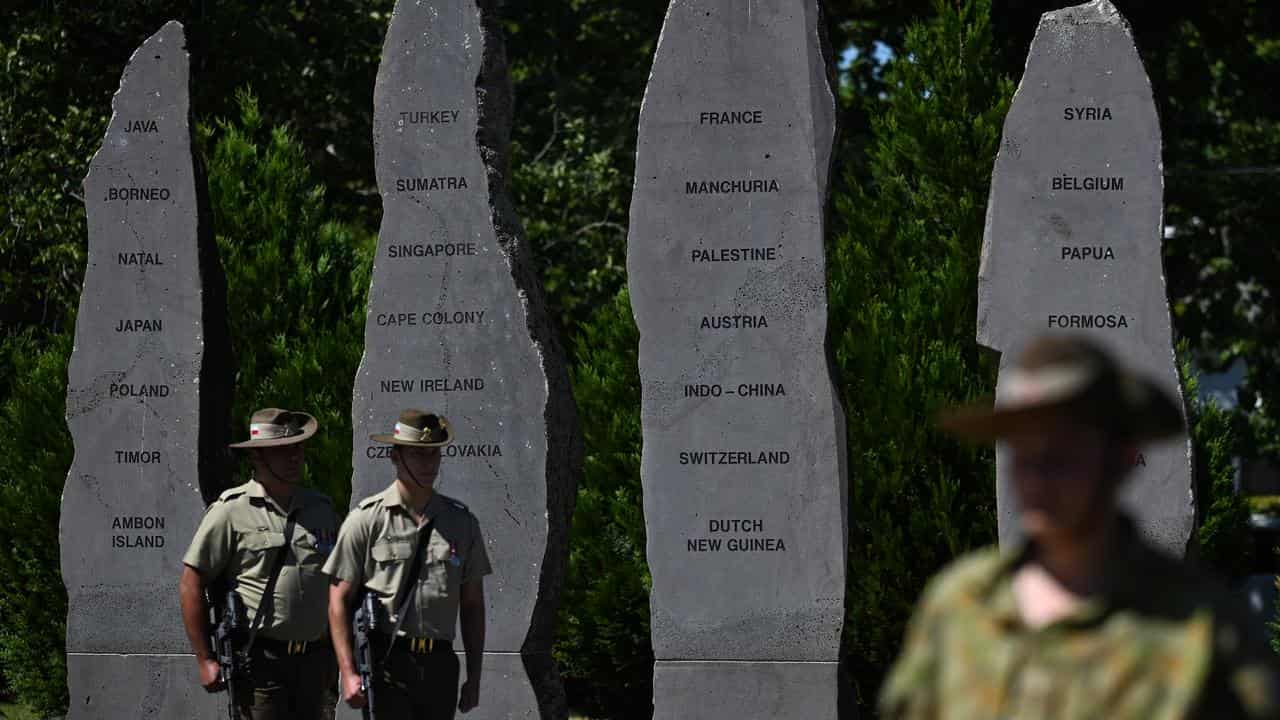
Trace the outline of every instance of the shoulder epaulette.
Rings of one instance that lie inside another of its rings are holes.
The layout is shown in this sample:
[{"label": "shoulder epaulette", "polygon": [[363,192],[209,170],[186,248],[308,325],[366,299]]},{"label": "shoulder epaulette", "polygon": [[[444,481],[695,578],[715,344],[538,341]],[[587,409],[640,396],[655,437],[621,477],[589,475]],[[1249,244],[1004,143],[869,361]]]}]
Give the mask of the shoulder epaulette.
[{"label": "shoulder epaulette", "polygon": [[246,483],[228,489],[222,492],[219,496],[217,501],[227,501],[244,494],[247,492]]},{"label": "shoulder epaulette", "polygon": [[361,501],[358,505],[359,509],[365,509],[371,507],[381,499],[381,493],[368,497]]},{"label": "shoulder epaulette", "polygon": [[452,498],[444,496],[445,501],[450,505],[462,511],[469,512],[468,507],[462,502]]}]

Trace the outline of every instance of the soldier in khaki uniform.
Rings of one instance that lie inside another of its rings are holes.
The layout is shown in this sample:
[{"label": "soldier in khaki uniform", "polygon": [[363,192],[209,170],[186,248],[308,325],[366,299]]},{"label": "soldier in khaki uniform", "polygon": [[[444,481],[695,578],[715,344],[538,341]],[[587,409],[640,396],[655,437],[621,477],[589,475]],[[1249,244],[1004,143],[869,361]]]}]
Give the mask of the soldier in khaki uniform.
[{"label": "soldier in khaki uniform", "polygon": [[[360,502],[343,523],[335,549],[323,570],[333,577],[330,592],[330,626],[339,666],[343,699],[356,708],[365,703],[353,657],[351,613],[361,589],[376,594],[382,609],[372,644],[377,670],[373,685],[376,700],[375,717],[381,720],[449,720],[457,708],[466,713],[478,705],[485,632],[485,609],[482,577],[492,572],[477,519],[464,505],[433,490],[441,459],[440,448],[452,442],[452,432],[446,419],[417,410],[405,410],[392,433],[371,435],[373,441],[393,444],[391,457],[396,480],[385,490]],[[459,663],[451,645],[459,617],[467,662],[467,675],[458,698]],[[419,541],[425,541],[413,586],[401,589],[414,574],[411,566]],[[400,615],[394,606],[398,593],[404,599]]]},{"label": "soldier in khaki uniform", "polygon": [[1059,337],[1033,342],[1004,380],[1001,405],[967,408],[944,415],[943,426],[971,440],[1006,440],[1012,453],[1012,485],[1019,503],[1019,522],[1027,539],[1017,547],[986,550],[961,558],[931,581],[909,626],[905,646],[882,690],[879,709],[886,720],[988,720],[992,719],[1091,720],[1278,718],[1277,672],[1261,628],[1250,626],[1237,599],[1189,566],[1152,548],[1118,505],[1118,494],[1142,443],[1183,433],[1182,412],[1157,384],[1120,368],[1104,351],[1085,339]]},{"label": "soldier in khaki uniform", "polygon": [[[242,716],[258,720],[332,720],[336,703],[336,665],[327,632],[328,578],[320,571],[336,539],[338,518],[328,497],[298,485],[304,461],[303,443],[317,431],[317,421],[309,414],[271,408],[255,412],[250,422],[251,439],[230,447],[248,449],[254,469],[254,479],[224,492],[208,509],[185,556],[180,588],[183,621],[198,662],[201,684],[212,693],[225,684],[209,646],[207,613],[203,590],[212,582],[234,587],[243,602],[250,625],[249,676],[239,683],[235,700]],[[267,586],[278,562],[279,570],[271,589]]]}]

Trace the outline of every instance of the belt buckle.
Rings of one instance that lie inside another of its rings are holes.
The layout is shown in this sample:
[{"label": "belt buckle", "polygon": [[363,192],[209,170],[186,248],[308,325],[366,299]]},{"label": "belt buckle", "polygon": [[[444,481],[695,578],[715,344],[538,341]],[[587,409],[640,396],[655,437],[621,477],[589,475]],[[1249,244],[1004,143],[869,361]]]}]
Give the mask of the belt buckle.
[{"label": "belt buckle", "polygon": [[434,638],[424,637],[411,638],[410,647],[410,651],[417,654],[427,654],[432,651],[434,644]]},{"label": "belt buckle", "polygon": [[288,655],[300,655],[305,653],[309,641],[288,641],[287,651]]}]

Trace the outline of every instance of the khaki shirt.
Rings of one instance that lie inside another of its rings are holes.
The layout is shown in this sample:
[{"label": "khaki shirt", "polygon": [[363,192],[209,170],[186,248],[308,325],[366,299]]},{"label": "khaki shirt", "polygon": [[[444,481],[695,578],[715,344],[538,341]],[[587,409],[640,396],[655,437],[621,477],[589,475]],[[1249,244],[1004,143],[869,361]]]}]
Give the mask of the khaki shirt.
[{"label": "khaki shirt", "polygon": [[378,596],[384,608],[382,632],[390,634],[395,623],[393,603],[413,557],[420,532],[434,519],[433,531],[423,552],[416,587],[410,593],[399,635],[453,640],[458,617],[461,585],[478,580],[492,571],[477,519],[463,504],[436,492],[425,508],[426,521],[420,528],[404,503],[394,482],[385,491],[365,499],[348,516],[341,527],[335,548],[323,570],[334,577],[368,589]]},{"label": "khaki shirt", "polygon": [[1054,720],[1180,718],[1280,718],[1275,659],[1265,646],[1264,629],[1248,624],[1235,598],[1182,563],[1159,554],[1141,541],[1127,520],[1117,547],[1111,554],[1104,578],[1104,592],[1085,600],[1070,616],[1035,630],[1023,624],[1013,591],[1013,575],[1029,553],[1025,547],[1004,556],[991,549],[962,558],[932,581],[909,626],[905,646],[881,691],[880,712],[885,720],[997,720],[1003,718]]},{"label": "khaki shirt", "polygon": [[261,636],[287,641],[315,640],[327,634],[327,603],[329,582],[321,568],[336,538],[338,518],[329,499],[323,494],[301,487],[295,492],[290,511],[296,519],[290,551],[286,556],[273,592],[270,617],[257,618],[271,570],[284,546],[284,533],[288,516],[255,479],[226,491],[208,508],[183,560],[210,582],[222,578],[234,584],[246,607],[248,619],[258,627]]}]

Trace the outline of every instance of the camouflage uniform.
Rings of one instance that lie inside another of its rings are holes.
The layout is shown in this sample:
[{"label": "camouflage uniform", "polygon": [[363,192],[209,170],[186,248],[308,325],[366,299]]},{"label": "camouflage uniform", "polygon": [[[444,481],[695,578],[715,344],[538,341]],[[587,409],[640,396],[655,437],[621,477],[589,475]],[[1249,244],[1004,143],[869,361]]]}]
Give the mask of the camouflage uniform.
[{"label": "camouflage uniform", "polygon": [[1181,563],[1161,555],[1140,540],[1132,522],[1126,518],[1105,572],[1104,591],[1086,600],[1068,617],[1035,630],[1022,623],[1013,590],[1013,574],[1027,556],[1026,546],[1005,556],[990,548],[961,559],[932,581],[908,629],[905,646],[879,697],[881,717],[893,720],[996,720],[1006,718],[1049,720],[1192,718],[1280,718],[1274,661],[1257,627],[1250,627],[1232,597]]}]

